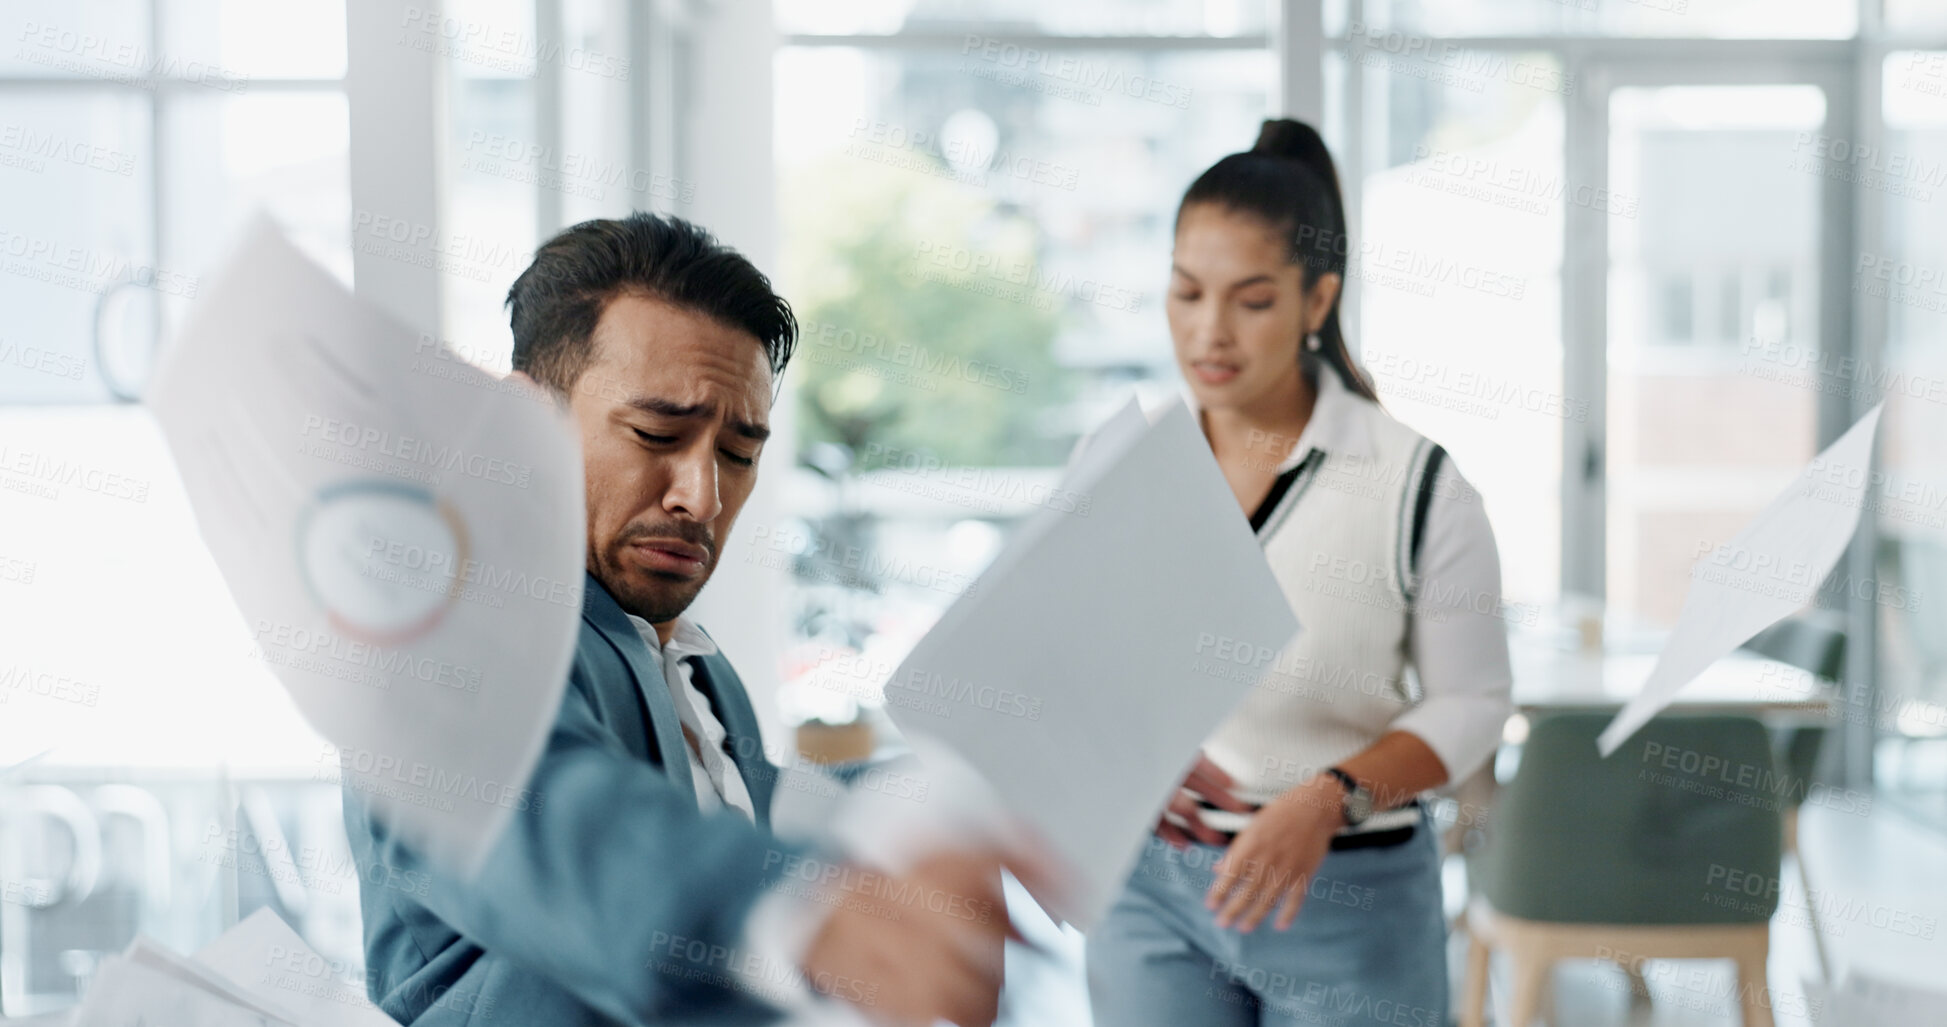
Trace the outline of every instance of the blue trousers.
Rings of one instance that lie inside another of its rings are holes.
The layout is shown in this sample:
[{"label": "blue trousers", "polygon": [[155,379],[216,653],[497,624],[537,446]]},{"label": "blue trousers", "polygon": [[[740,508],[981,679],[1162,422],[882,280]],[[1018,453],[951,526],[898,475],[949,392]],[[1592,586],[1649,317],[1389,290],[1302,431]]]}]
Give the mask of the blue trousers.
[{"label": "blue trousers", "polygon": [[1202,902],[1214,876],[1211,868],[1225,850],[1200,844],[1179,851],[1153,836],[1113,909],[1087,938],[1086,959],[1093,1016],[1096,1027],[1256,1027],[1272,1025],[1443,1027],[1448,1023],[1448,989],[1438,850],[1431,825],[1423,818],[1411,839],[1393,846],[1331,851],[1307,887],[1307,897],[1289,931],[1277,931],[1269,914],[1251,934],[1218,929]]}]

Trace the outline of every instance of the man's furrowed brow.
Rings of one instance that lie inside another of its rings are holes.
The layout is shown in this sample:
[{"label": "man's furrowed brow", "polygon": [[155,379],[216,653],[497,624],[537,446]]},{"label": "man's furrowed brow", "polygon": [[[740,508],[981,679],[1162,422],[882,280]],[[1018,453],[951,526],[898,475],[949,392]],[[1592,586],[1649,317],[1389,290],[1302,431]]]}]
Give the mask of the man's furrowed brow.
[{"label": "man's furrowed brow", "polygon": [[[627,406],[655,415],[679,419],[711,417],[715,412],[715,407],[707,403],[695,404],[685,404],[659,397],[638,396],[628,400]],[[760,442],[769,438],[772,432],[768,426],[742,419],[732,419],[728,424],[738,435]]]},{"label": "man's furrowed brow", "polygon": [[627,401],[628,406],[648,413],[675,418],[691,418],[708,416],[714,412],[714,408],[709,404],[684,404],[658,397],[636,396]]}]

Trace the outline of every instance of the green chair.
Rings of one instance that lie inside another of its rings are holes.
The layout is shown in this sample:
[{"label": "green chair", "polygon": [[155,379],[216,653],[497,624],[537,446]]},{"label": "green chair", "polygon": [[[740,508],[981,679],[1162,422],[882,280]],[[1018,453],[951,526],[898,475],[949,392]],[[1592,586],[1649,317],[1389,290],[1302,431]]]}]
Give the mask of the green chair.
[{"label": "green chair", "polygon": [[[1843,617],[1834,611],[1822,610],[1786,619],[1759,633],[1741,648],[1797,668],[1825,682],[1837,684],[1843,678],[1846,646]],[[1811,874],[1798,843],[1799,808],[1809,794],[1828,729],[1823,726],[1790,725],[1771,728],[1774,757],[1791,782],[1783,791],[1788,800],[1784,812],[1784,851],[1793,855],[1801,886],[1811,895]],[[1816,955],[1823,975],[1831,980],[1831,963],[1817,906],[1808,906]]]},{"label": "green chair", "polygon": [[[1829,610],[1787,619],[1764,630],[1743,645],[1742,649],[1803,670],[1822,681],[1836,683],[1843,677],[1847,641],[1841,617]],[[1785,812],[1785,850],[1795,851],[1797,803],[1805,799],[1827,731],[1823,726],[1792,726],[1773,729],[1773,752],[1781,767],[1793,777],[1796,786],[1786,791],[1794,800]]]},{"label": "green chair", "polygon": [[1512,1027],[1528,1027],[1540,1010],[1550,968],[1559,959],[1598,959],[1616,963],[1637,977],[1644,959],[1729,958],[1738,966],[1738,993],[1747,1027],[1771,1027],[1765,968],[1769,945],[1768,923],[1778,903],[1781,848],[1780,781],[1765,728],[1753,717],[1673,716],[1655,718],[1606,760],[1599,755],[1595,741],[1611,715],[1571,713],[1542,718],[1532,726],[1516,774],[1496,799],[1487,842],[1469,864],[1477,894],[1466,915],[1471,944],[1462,1025],[1480,1027],[1485,1013],[1490,954],[1499,948],[1513,960]]}]

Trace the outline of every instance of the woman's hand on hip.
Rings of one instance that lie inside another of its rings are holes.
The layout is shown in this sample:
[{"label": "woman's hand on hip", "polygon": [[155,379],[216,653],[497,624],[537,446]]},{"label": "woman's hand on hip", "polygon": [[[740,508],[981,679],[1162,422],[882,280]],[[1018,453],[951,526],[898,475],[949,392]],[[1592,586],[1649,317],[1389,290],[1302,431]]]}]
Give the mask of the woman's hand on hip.
[{"label": "woman's hand on hip", "polygon": [[1212,845],[1223,845],[1228,836],[1204,824],[1196,797],[1201,796],[1220,809],[1244,813],[1251,812],[1251,807],[1234,796],[1234,780],[1199,750],[1196,761],[1169,802],[1155,829],[1157,835],[1179,849],[1187,847],[1193,840]]},{"label": "woman's hand on hip", "polygon": [[1206,895],[1206,907],[1215,911],[1218,928],[1237,927],[1241,932],[1250,933],[1273,910],[1283,904],[1274,925],[1280,931],[1290,928],[1304,900],[1310,880],[1327,855],[1332,837],[1344,826],[1342,808],[1343,788],[1331,777],[1317,777],[1290,790],[1264,806],[1237,836],[1215,868],[1216,877]]}]

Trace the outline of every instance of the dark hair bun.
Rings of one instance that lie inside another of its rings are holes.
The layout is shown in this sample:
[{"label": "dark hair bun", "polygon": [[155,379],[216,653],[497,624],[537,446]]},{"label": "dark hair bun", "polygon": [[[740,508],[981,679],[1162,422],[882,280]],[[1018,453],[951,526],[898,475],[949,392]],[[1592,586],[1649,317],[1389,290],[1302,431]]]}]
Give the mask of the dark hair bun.
[{"label": "dark hair bun", "polygon": [[1338,189],[1338,179],[1334,162],[1320,134],[1310,124],[1287,118],[1264,120],[1259,136],[1249,152],[1294,160],[1304,165],[1336,193]]}]

